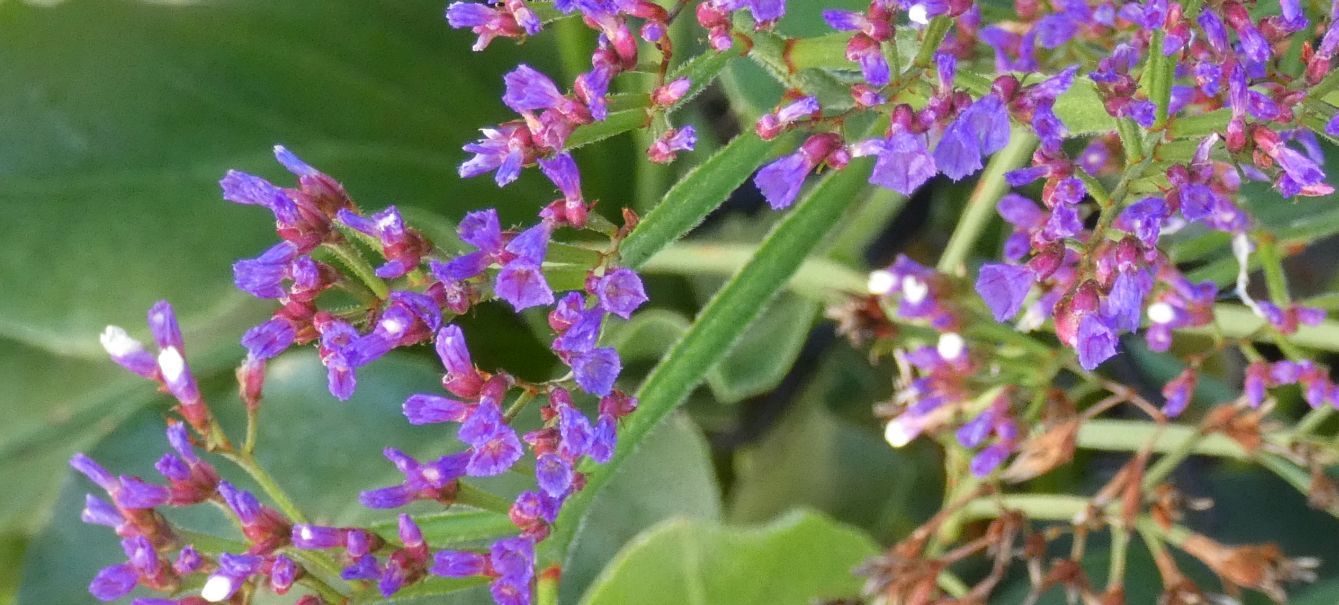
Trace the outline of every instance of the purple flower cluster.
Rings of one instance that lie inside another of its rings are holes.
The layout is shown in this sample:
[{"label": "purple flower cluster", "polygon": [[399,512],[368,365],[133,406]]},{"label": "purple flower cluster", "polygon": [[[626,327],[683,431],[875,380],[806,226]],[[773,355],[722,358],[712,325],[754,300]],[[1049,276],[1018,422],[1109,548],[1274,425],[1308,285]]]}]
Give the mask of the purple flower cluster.
[{"label": "purple flower cluster", "polygon": [[[388,447],[385,455],[405,477],[399,484],[363,492],[359,500],[370,508],[393,509],[422,499],[449,505],[457,500],[461,478],[494,476],[510,470],[530,449],[534,456],[536,489],[519,494],[509,512],[521,535],[498,542],[483,565],[466,575],[489,575],[498,603],[529,603],[534,570],[534,544],[547,536],[564,500],[584,485],[583,460],[605,462],[613,455],[619,419],[635,410],[636,401],[615,387],[622,365],[615,350],[598,345],[608,315],[627,318],[647,300],[639,275],[604,261],[590,269],[583,290],[557,295],[549,284],[544,267],[551,236],[563,226],[575,226],[546,209],[537,225],[521,230],[504,230],[495,209],[470,213],[459,225],[459,237],[475,250],[444,258],[392,207],[364,216],[338,183],[278,146],[276,156],[299,180],[296,188],[281,188],[260,177],[232,171],[222,181],[225,200],[271,209],[281,242],[255,259],[241,260],[233,267],[237,287],[260,298],[277,299],[281,306],[271,319],[248,331],[241,340],[249,353],[238,371],[243,400],[254,413],[260,401],[266,362],[294,345],[316,344],[333,396],[347,400],[357,388],[356,371],[397,348],[432,343],[446,372],[441,382],[448,395],[418,394],[406,399],[403,412],[412,424],[455,423],[464,450],[424,462]],[[110,494],[111,505],[90,496],[86,520],[114,527],[125,539],[129,562],[104,571],[91,588],[98,598],[115,599],[139,585],[162,591],[174,591],[186,573],[207,573],[200,596],[211,603],[229,599],[250,582],[264,581],[282,595],[306,572],[281,549],[342,549],[345,581],[374,581],[386,597],[430,574],[463,575],[446,554],[435,557],[411,517],[401,515],[398,549],[368,530],[297,524],[224,480],[191,449],[184,424],[172,424],[168,436],[174,450],[157,463],[168,485],[155,485],[133,477],[114,477],[81,454],[71,462]],[[554,353],[570,370],[566,377],[543,383],[524,383],[503,372],[487,373],[474,365],[461,328],[449,321],[489,298],[503,300],[517,311],[548,306]],[[185,360],[181,333],[170,305],[162,301],[149,312],[149,326],[160,351],[155,357],[118,327],[108,327],[101,342],[118,364],[161,385],[178,400],[180,413],[210,449],[227,452],[232,448],[212,418]],[[215,560],[200,559],[188,572],[157,564],[157,552],[177,547],[172,528],[154,509],[161,506],[186,506],[211,501],[227,507],[251,546],[245,553],[222,554]],[[321,295],[335,284],[367,289],[376,299],[365,311],[336,313],[322,308]],[[580,198],[576,164],[565,154],[538,160],[561,188]],[[521,436],[511,425],[526,403],[539,395],[548,399],[540,411],[545,427]],[[376,250],[384,260],[378,267],[358,274],[364,247]],[[593,421],[577,405],[582,396],[599,405]],[[610,236],[615,246],[627,229]],[[338,258],[339,266],[316,258]]]},{"label": "purple flower cluster", "polygon": [[[666,61],[672,53],[667,10],[648,0],[563,0],[553,4],[563,14],[579,14],[586,25],[600,34],[598,46],[591,58],[592,69],[576,77],[570,94],[564,94],[550,78],[524,63],[506,75],[503,103],[521,118],[482,130],[483,138],[463,148],[474,156],[459,167],[460,177],[469,178],[492,172],[499,187],[515,181],[524,167],[537,165],[563,195],[546,210],[545,218],[555,223],[584,227],[590,207],[583,197],[576,166],[567,149],[568,137],[580,126],[605,120],[608,116],[610,87],[616,75],[636,67],[639,59],[638,37],[658,49]],[[496,36],[520,38],[540,32],[541,24],[524,0],[508,0],[495,6],[469,2],[455,2],[447,8],[447,20],[455,28],[469,28],[480,36],[474,50],[482,50]],[[697,135],[692,125],[679,128],[668,127],[659,134],[647,152],[649,159],[660,163],[669,162],[680,152],[694,149]],[[687,94],[692,83],[683,77],[666,83],[662,68],[658,87],[650,94],[649,112],[667,112]],[[628,18],[642,19],[639,35],[634,35]]]},{"label": "purple flower cluster", "polygon": [[[1110,52],[1089,75],[1111,116],[1149,130],[1156,128],[1159,108],[1170,119],[1227,109],[1231,117],[1223,131],[1204,138],[1186,161],[1170,163],[1163,172],[1167,185],[1122,207],[1098,207],[1095,212],[1115,219],[1099,219],[1091,229],[1088,183],[1109,171],[1110,138],[1097,138],[1073,161],[1044,137],[1031,166],[1008,174],[1010,184],[1019,188],[1040,179],[1042,208],[1014,193],[1001,200],[998,213],[1015,229],[1004,249],[1007,264],[986,264],[979,273],[976,288],[999,322],[1010,320],[1023,308],[1035,284],[1041,290],[1022,325],[1033,328],[1044,318],[1053,318],[1057,336],[1076,351],[1081,366],[1090,370],[1117,353],[1119,334],[1146,328],[1146,339],[1153,350],[1167,350],[1173,329],[1206,325],[1213,321],[1212,304],[1220,295],[1213,283],[1191,283],[1159,250],[1161,236],[1191,223],[1232,234],[1249,255],[1251,218],[1235,200],[1244,180],[1270,181],[1283,196],[1327,195],[1334,190],[1324,182],[1323,157],[1311,131],[1299,127],[1301,117],[1295,109],[1307,91],[1279,83],[1286,80],[1274,62],[1287,38],[1308,25],[1298,7],[1254,22],[1240,3],[1228,2],[1187,16],[1179,4],[1160,0],[1122,5],[1069,3],[1056,13],[1022,15],[1036,20],[1032,31],[1008,33],[1017,50],[999,56],[1001,65],[1037,64],[1035,44],[1052,49],[1077,38],[1108,45]],[[1324,317],[1316,310],[1253,302],[1239,283],[1238,295],[1283,335]],[[1138,79],[1152,66],[1156,52],[1175,61],[1166,107],[1158,108]],[[1339,37],[1330,27],[1317,54],[1307,48],[1308,66],[1327,64]],[[1191,377],[1169,388],[1168,413],[1179,413]],[[1107,226],[1125,233],[1124,239],[1111,233]]]}]

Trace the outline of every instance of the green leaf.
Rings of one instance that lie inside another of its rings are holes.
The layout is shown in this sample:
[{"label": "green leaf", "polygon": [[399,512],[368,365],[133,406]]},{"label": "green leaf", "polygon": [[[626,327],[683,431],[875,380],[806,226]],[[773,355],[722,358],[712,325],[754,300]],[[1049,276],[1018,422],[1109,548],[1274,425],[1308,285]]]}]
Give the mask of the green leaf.
[{"label": "green leaf", "polygon": [[1102,100],[1093,82],[1084,77],[1078,77],[1066,92],[1057,97],[1053,110],[1057,116],[1065,126],[1069,137],[1075,137],[1098,133],[1106,133],[1116,130],[1116,120],[1107,113]]},{"label": "green leaf", "polygon": [[720,205],[766,161],[793,147],[796,138],[789,136],[779,137],[771,141],[764,141],[751,132],[737,137],[711,157],[692,170],[673,186],[658,205],[637,226],[620,247],[620,257],[625,264],[635,267],[641,265],[666,246],[682,237],[703,221],[709,213]]},{"label": "green leaf", "polygon": [[560,591],[561,602],[574,602],[622,547],[645,529],[669,518],[690,518],[705,522],[718,520],[721,516],[720,493],[708,453],[707,445],[700,431],[687,418],[677,417],[665,423],[647,437],[623,469],[611,479],[594,499],[587,519],[575,533],[569,554],[564,563]]},{"label": "green leaf", "polygon": [[878,550],[869,537],[810,511],[796,511],[769,525],[755,528],[733,528],[700,521],[673,520],[646,532],[617,555],[580,602],[584,605],[607,605],[633,603],[641,605],[729,603],[733,605],[803,605],[832,598],[856,596],[862,582],[851,571]]},{"label": "green leaf", "polygon": [[569,500],[547,545],[546,558],[552,561],[570,542],[574,524],[586,522],[591,501],[613,474],[619,470],[649,432],[700,384],[709,369],[721,359],[747,327],[757,318],[768,302],[774,298],[811,252],[838,222],[845,209],[859,197],[865,185],[868,161],[856,161],[844,170],[825,175],[769,234],[755,256],[704,307],[689,330],[647,378],[638,392],[640,410],[626,420],[614,458],[590,474],[586,488]]},{"label": "green leaf", "polygon": [[[497,99],[502,73],[519,55],[514,45],[496,44],[482,57],[469,53],[470,32],[452,31],[442,20],[439,0],[419,0],[371,5],[353,0],[237,0],[162,7],[150,3],[74,1],[43,8],[27,2],[0,2],[0,80],[9,84],[0,96],[0,175],[0,203],[10,209],[0,227],[0,273],[18,286],[0,289],[0,334],[59,352],[100,357],[96,337],[104,324],[142,325],[144,310],[160,297],[173,300],[189,333],[214,334],[219,325],[244,326],[250,319],[229,314],[240,307],[258,308],[232,287],[230,266],[237,258],[255,256],[275,242],[272,219],[263,209],[237,207],[220,200],[217,181],[229,167],[255,172],[289,184],[291,178],[270,157],[270,146],[280,142],[342,181],[365,207],[419,204],[456,216],[498,193],[490,178],[460,181],[454,168],[466,156],[459,146],[477,137],[477,129],[508,117],[500,103],[463,102],[468,99]],[[508,188],[504,219],[528,216],[551,197],[551,186],[535,173]],[[544,68],[544,53],[529,53]],[[587,156],[588,165],[610,156]]]},{"label": "green leaf", "polygon": [[[155,401],[165,404],[166,399],[155,392],[152,383],[130,374],[109,360],[94,361],[55,356],[30,346],[10,342],[0,349],[0,379],[17,394],[6,418],[9,423],[0,439],[0,475],[10,480],[9,487],[0,498],[0,531],[16,530],[33,533],[46,522],[50,503],[56,498],[60,479],[67,471],[66,461],[75,450],[91,446],[140,408]],[[227,365],[238,346],[232,344],[226,351],[192,356],[192,365],[197,375],[206,376]]]},{"label": "green leaf", "polygon": [[808,337],[820,307],[816,302],[796,296],[785,296],[766,309],[760,318],[744,334],[726,357],[713,367],[707,377],[708,383],[717,400],[722,403],[734,403],[769,391],[776,387],[788,373],[798,357]]},{"label": "green leaf", "polygon": [[15,534],[0,535],[0,605],[11,605],[16,601],[19,585],[19,572],[21,568],[21,563],[27,544],[26,537]]},{"label": "green leaf", "polygon": [[664,309],[650,309],[638,313],[629,321],[609,326],[604,336],[603,343],[616,349],[625,362],[649,359],[658,359],[677,342],[683,332],[687,330],[692,322],[678,312]]},{"label": "green leaf", "polygon": [[[795,506],[811,507],[882,537],[892,531],[911,529],[924,519],[925,504],[938,507],[936,489],[925,489],[917,462],[929,462],[915,457],[918,448],[893,449],[873,430],[860,427],[829,412],[828,405],[857,401],[865,408],[878,396],[876,387],[879,371],[863,362],[855,352],[840,353],[833,350],[813,381],[797,397],[797,401],[761,440],[739,450],[734,459],[735,482],[731,491],[729,520],[738,523],[753,523],[768,520]],[[911,502],[918,496],[924,496],[923,502]]]}]

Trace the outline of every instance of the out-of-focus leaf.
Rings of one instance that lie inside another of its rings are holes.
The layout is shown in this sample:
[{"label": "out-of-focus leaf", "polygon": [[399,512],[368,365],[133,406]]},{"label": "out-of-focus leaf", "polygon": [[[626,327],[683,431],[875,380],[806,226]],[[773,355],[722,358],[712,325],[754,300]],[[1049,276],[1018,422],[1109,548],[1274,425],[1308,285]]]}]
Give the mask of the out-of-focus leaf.
[{"label": "out-of-focus leaf", "polygon": [[[272,219],[263,209],[234,207],[221,200],[216,182],[231,166],[291,182],[270,157],[269,147],[280,142],[345,183],[362,205],[419,204],[456,216],[498,193],[489,177],[460,182],[454,167],[466,156],[459,146],[478,136],[475,130],[508,117],[500,103],[465,102],[498,97],[502,73],[517,61],[514,46],[497,43],[486,55],[466,59],[471,34],[449,29],[437,0],[418,0],[374,5],[348,0],[202,2],[168,8],[141,3],[76,0],[45,8],[22,2],[0,2],[0,81],[7,83],[0,100],[0,202],[9,210],[0,225],[0,272],[11,286],[0,290],[0,333],[59,352],[97,355],[96,333],[107,323],[140,325],[144,309],[159,297],[173,300],[189,332],[212,332],[221,322],[239,325],[228,313],[246,300],[232,289],[230,264],[239,257],[255,256],[273,243]],[[529,174],[507,190],[506,220],[527,216],[553,196],[540,175]],[[543,53],[532,53],[540,68],[546,68]]]},{"label": "out-of-focus leaf", "polygon": [[735,480],[730,495],[729,519],[739,523],[754,523],[768,520],[795,506],[810,506],[838,520],[862,528],[880,540],[893,539],[916,526],[940,505],[939,478],[919,470],[936,466],[923,455],[928,447],[891,448],[873,427],[863,428],[839,414],[849,410],[854,417],[869,422],[868,405],[886,395],[887,380],[881,368],[872,367],[853,350],[831,348],[807,385],[796,395],[791,408],[761,439],[738,450],[734,460]]},{"label": "out-of-focus leaf", "polygon": [[707,379],[714,396],[722,403],[733,403],[771,390],[777,386],[793,366],[810,332],[819,307],[816,302],[796,296],[785,296],[770,306],[757,321],[734,346],[730,353],[709,372]]},{"label": "out-of-focus leaf", "polygon": [[685,518],[707,523],[719,520],[721,513],[719,490],[707,451],[707,445],[699,430],[687,418],[675,417],[659,427],[645,439],[623,469],[594,498],[590,511],[577,530],[564,565],[560,590],[561,602],[574,603],[623,546],[648,527],[670,518]]},{"label": "out-of-focus leaf", "polygon": [[[57,494],[59,481],[66,471],[66,461],[75,450],[94,444],[140,407],[160,399],[149,382],[129,374],[111,361],[94,361],[55,356],[34,347],[8,341],[0,350],[0,380],[9,392],[9,403],[5,409],[7,426],[0,438],[0,476],[5,477],[8,487],[0,497],[0,531],[34,532],[46,522],[50,504]],[[201,355],[192,358],[196,371],[205,374],[220,367],[219,355]]]},{"label": "out-of-focus leaf", "polygon": [[[730,519],[736,522],[756,522],[771,518],[790,507],[799,506],[813,507],[844,522],[871,529],[890,523],[905,528],[906,522],[884,519],[892,504],[905,502],[916,483],[917,471],[912,457],[891,448],[877,436],[836,418],[810,402],[806,402],[786,416],[761,442],[739,451],[735,463],[736,482],[731,493]],[[910,511],[890,511],[910,515]]]},{"label": "out-of-focus leaf", "polygon": [[0,535],[0,605],[10,605],[15,602],[19,586],[19,575],[23,556],[27,543],[27,537],[15,534]]},{"label": "out-of-focus leaf", "polygon": [[674,344],[692,322],[678,312],[664,309],[651,309],[637,314],[630,321],[610,327],[604,337],[604,343],[617,349],[622,359],[626,362],[648,359],[657,359]]},{"label": "out-of-focus leaf", "polygon": [[647,531],[618,554],[582,599],[582,605],[607,605],[633,603],[641,605],[729,603],[733,605],[803,605],[827,598],[856,596],[861,582],[851,571],[878,549],[866,535],[809,511],[795,511],[766,526],[750,528],[729,527],[701,521],[674,520]]}]

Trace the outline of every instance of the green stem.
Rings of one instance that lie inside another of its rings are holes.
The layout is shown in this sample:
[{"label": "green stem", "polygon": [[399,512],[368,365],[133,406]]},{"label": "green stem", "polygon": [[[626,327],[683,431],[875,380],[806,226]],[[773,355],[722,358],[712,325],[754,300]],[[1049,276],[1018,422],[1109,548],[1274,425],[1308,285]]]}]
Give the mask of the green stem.
[{"label": "green stem", "polygon": [[913,67],[927,68],[931,66],[933,57],[952,25],[952,20],[944,15],[932,19],[926,28],[924,38],[913,61]]},{"label": "green stem", "polygon": [[289,519],[295,523],[306,523],[307,519],[294,502],[266,470],[255,461],[254,457],[247,453],[226,452],[221,454],[249,475]]},{"label": "green stem", "polygon": [[333,243],[327,242],[321,246],[330,252],[364,285],[376,295],[378,299],[385,300],[389,295],[389,288],[383,280],[375,275],[375,271],[362,255],[355,250],[350,243]]},{"label": "green stem", "polygon": [[1141,487],[1145,489],[1150,489],[1157,485],[1173,472],[1178,465],[1196,451],[1197,446],[1205,436],[1202,431],[1195,431],[1191,434],[1186,436],[1173,448],[1165,454],[1147,470],[1142,480]]},{"label": "green stem", "polygon": [[1306,436],[1310,434],[1318,428],[1326,420],[1334,414],[1334,408],[1328,405],[1324,405],[1308,412],[1297,424],[1294,428],[1293,433],[1294,438]]},{"label": "green stem", "polygon": [[586,487],[568,501],[548,543],[546,558],[555,561],[566,549],[596,494],[623,465],[639,443],[703,380],[709,369],[717,363],[799,268],[808,254],[819,245],[864,187],[868,164],[864,159],[842,170],[829,173],[773,228],[751,260],[713,296],[681,339],[651,372],[637,393],[639,410],[626,419],[614,457],[608,463],[590,470]]},{"label": "green stem", "polygon": [[1018,168],[1028,161],[1037,143],[1036,137],[1022,127],[1013,127],[1008,145],[991,159],[979,179],[976,186],[968,200],[963,214],[950,238],[937,266],[938,271],[949,273],[958,271],[966,260],[969,253],[995,214],[995,204],[1009,188],[1004,176],[1006,172]]},{"label": "green stem", "polygon": [[1154,29],[1149,50],[1149,62],[1148,97],[1155,105],[1155,119],[1151,130],[1161,130],[1165,126],[1168,116],[1168,110],[1170,102],[1171,84],[1173,77],[1174,61],[1163,53],[1163,48],[1165,32],[1162,28]]},{"label": "green stem", "polygon": [[1257,246],[1256,251],[1264,275],[1268,293],[1273,302],[1281,306],[1286,306],[1291,300],[1285,274],[1276,241],[1272,234],[1264,233],[1257,233],[1255,238]]},{"label": "green stem", "polygon": [[466,483],[458,483],[455,502],[485,510],[508,514],[512,503],[501,497]]},{"label": "green stem", "polygon": [[765,161],[792,147],[795,141],[794,136],[782,136],[770,141],[764,141],[751,132],[739,136],[690,172],[671,188],[664,197],[624,240],[620,247],[620,260],[627,266],[638,267],[671,243],[682,237],[699,224],[754,172]]},{"label": "green stem", "polygon": [[1088,499],[1079,496],[1031,494],[1010,494],[1012,495],[988,496],[971,501],[962,510],[962,517],[966,519],[984,519],[995,518],[1001,510],[1014,510],[1024,514],[1031,519],[1069,522],[1089,507],[1090,503]]},{"label": "green stem", "polygon": [[258,428],[258,410],[249,405],[246,412],[246,426],[244,440],[242,448],[243,455],[250,456],[253,454],[256,443]]},{"label": "green stem", "polygon": [[[1264,340],[1272,338],[1270,331],[1261,331],[1268,323],[1243,306],[1234,304],[1219,304],[1214,307],[1215,321],[1225,338]],[[1287,341],[1295,345],[1325,351],[1339,351],[1339,321],[1327,320],[1315,326],[1308,325],[1300,326],[1296,332],[1287,336]],[[1192,328],[1183,331],[1189,333],[1212,335],[1212,328]]]},{"label": "green stem", "polygon": [[1108,590],[1119,588],[1124,585],[1127,557],[1130,538],[1129,529],[1113,525],[1111,529],[1111,545],[1110,549],[1111,557],[1108,573]]},{"label": "green stem", "polygon": [[1143,160],[1143,155],[1140,132],[1138,125],[1130,118],[1120,118],[1116,121],[1119,138],[1126,157],[1127,164],[1135,164]]}]

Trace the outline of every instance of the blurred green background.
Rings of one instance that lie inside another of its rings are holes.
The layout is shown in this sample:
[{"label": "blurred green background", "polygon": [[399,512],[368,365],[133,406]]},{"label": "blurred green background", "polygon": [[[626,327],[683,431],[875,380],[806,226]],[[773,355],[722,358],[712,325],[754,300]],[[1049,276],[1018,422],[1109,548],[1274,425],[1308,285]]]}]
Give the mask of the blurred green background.
[{"label": "blurred green background", "polygon": [[[441,16],[446,0],[207,0],[191,3],[73,0],[49,6],[0,0],[0,388],[0,603],[76,605],[93,601],[84,589],[96,570],[121,556],[113,532],[77,522],[87,482],[71,477],[65,462],[73,451],[86,450],[115,471],[152,476],[168,401],[104,358],[96,336],[110,322],[144,337],[144,312],[156,299],[170,299],[183,319],[190,358],[215,409],[235,431],[241,424],[231,369],[243,353],[237,338],[271,310],[232,288],[230,264],[265,249],[275,238],[266,212],[221,201],[216,182],[229,167],[285,180],[269,149],[280,142],[340,181],[367,210],[397,203],[428,234],[446,233],[467,210],[496,206],[509,224],[526,220],[555,194],[533,171],[502,191],[490,179],[460,180],[455,171],[477,129],[508,118],[499,99],[503,74],[521,60],[568,82],[582,66],[590,35],[576,23],[562,23],[521,47],[502,39],[483,53],[469,53],[473,35],[449,29]],[[694,577],[720,602],[763,601],[755,577],[773,578],[783,603],[805,590],[852,595],[860,584],[846,570],[927,518],[938,505],[942,482],[938,453],[922,443],[895,453],[883,443],[868,408],[890,390],[889,368],[874,366],[822,326],[820,302],[787,294],[771,307],[674,420],[658,431],[599,500],[564,577],[563,602],[619,603],[660,581],[668,603]],[[404,351],[367,368],[355,399],[340,404],[325,393],[323,371],[312,352],[293,352],[272,364],[263,408],[260,459],[320,522],[378,520],[355,504],[357,491],[391,482],[396,473],[378,454],[388,443],[422,455],[449,447],[451,435],[404,423],[398,407],[408,393],[434,390],[440,372],[429,351]],[[629,134],[578,151],[587,193],[607,210],[650,207],[678,175],[776,100],[782,91],[756,67],[738,61],[715,87],[678,119],[699,125],[703,147],[668,170],[637,162],[646,143]],[[1335,519],[1307,510],[1299,495],[1259,472],[1197,465],[1189,479],[1220,504],[1199,526],[1224,539],[1276,539],[1291,553],[1339,558]],[[628,362],[624,385],[633,387],[720,283],[720,277],[650,275],[653,308],[610,334]],[[523,377],[547,376],[555,362],[542,348],[537,322],[487,305],[462,321],[481,367],[507,367]],[[875,248],[831,251],[843,263],[887,262],[895,248],[932,252],[944,235],[929,227],[956,213],[963,189],[940,182],[918,198]],[[757,211],[757,194],[744,190],[696,236],[727,242],[755,242],[774,217]],[[1090,490],[1117,466],[1108,458],[1090,455],[1060,473],[1051,486]],[[802,34],[819,31],[818,9],[847,2],[794,1],[783,31]],[[1130,603],[1150,603],[1158,587],[1149,562],[1135,558]],[[217,514],[184,510],[173,519],[200,532],[227,532]],[[626,542],[671,516],[689,519],[659,527],[618,558],[596,591],[584,592]],[[687,552],[725,557],[692,570],[662,563]],[[1018,603],[1025,588],[1018,584],[998,602]],[[1334,603],[1323,585],[1308,604]],[[472,603],[486,597],[473,590],[449,602]],[[897,206],[865,215],[887,223]],[[828,567],[813,567],[812,553],[828,553]],[[770,523],[771,529],[745,532],[732,526]],[[894,203],[873,194],[866,205]]]}]

